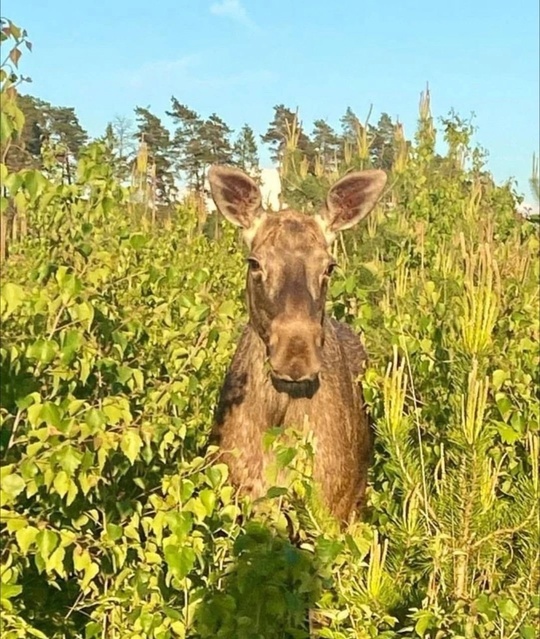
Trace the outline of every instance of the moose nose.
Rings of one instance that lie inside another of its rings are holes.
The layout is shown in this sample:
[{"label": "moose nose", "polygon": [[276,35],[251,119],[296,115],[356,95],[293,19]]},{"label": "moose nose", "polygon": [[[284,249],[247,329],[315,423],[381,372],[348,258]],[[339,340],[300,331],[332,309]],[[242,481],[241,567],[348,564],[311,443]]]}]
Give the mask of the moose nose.
[{"label": "moose nose", "polygon": [[279,373],[273,369],[273,373],[276,378],[282,381],[291,382],[312,382],[316,380],[320,371],[321,370],[306,374],[301,371],[297,369],[290,369],[288,374],[286,373]]},{"label": "moose nose", "polygon": [[322,327],[318,324],[296,324],[290,325],[285,324],[275,326],[270,338],[269,359],[273,375],[280,380],[292,382],[312,381],[316,380],[321,370],[322,358]]}]

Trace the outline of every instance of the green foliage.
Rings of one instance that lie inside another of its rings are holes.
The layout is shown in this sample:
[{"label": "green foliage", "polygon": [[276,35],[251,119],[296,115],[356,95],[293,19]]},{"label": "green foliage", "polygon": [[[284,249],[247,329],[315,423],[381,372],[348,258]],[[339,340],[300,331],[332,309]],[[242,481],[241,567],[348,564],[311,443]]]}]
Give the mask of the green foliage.
[{"label": "green foliage", "polygon": [[[468,138],[468,124],[451,117],[445,123],[450,152],[444,158],[434,154],[435,133],[425,96],[416,142],[405,150],[395,142],[395,162],[385,199],[359,231],[351,232],[335,250],[343,267],[332,280],[327,310],[364,333],[371,361],[363,383],[377,438],[366,517],[342,532],[321,511],[310,477],[313,441],[298,441],[292,429],[270,429],[264,443],[276,454],[275,477],[286,474],[258,504],[238,499],[208,440],[215,400],[245,315],[243,303],[244,265],[237,231],[228,225],[217,243],[198,231],[197,212],[185,206],[175,209],[172,219],[150,230],[132,214],[130,191],[118,184],[107,141],[94,142],[81,153],[71,185],[31,168],[13,171],[2,165],[2,179],[10,204],[31,221],[27,235],[15,246],[3,272],[0,304],[3,338],[0,350],[0,581],[1,637],[151,639],[212,637],[244,639],[317,636],[332,639],[427,637],[531,639],[538,631],[539,361],[539,239],[532,224],[514,218],[515,199],[507,187],[497,187],[486,176]],[[320,201],[330,179],[311,174],[308,196]]]},{"label": "green foliage", "polygon": [[81,125],[73,108],[54,106],[47,102],[27,94],[18,96],[17,104],[24,116],[24,124],[16,143],[11,145],[6,156],[6,163],[11,170],[15,171],[25,168],[43,168],[42,154],[46,145],[54,145],[56,149],[56,161],[66,164],[66,159],[76,157],[88,140],[88,135]]},{"label": "green foliage", "polygon": [[16,25],[11,21],[2,17],[0,21],[0,42],[2,46],[2,56],[8,50],[6,57],[1,60],[0,77],[0,162],[5,163],[7,155],[12,144],[18,140],[24,128],[25,116],[17,100],[17,86],[29,80],[18,73],[18,66],[22,53],[22,44],[29,50],[33,47],[27,37],[27,32]]}]

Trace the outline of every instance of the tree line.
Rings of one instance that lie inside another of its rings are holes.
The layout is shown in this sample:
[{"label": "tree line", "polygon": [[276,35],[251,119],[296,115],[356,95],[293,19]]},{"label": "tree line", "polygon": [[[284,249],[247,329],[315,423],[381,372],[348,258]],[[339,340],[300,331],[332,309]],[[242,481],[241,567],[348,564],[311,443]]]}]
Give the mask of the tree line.
[{"label": "tree line", "polygon": [[[308,161],[307,171],[314,171],[317,163],[331,171],[343,162],[349,147],[355,144],[360,131],[366,133],[370,140],[369,151],[371,165],[389,170],[393,163],[395,124],[387,113],[382,113],[376,125],[364,124],[349,106],[340,120],[340,129],[336,130],[324,119],[315,120],[310,133],[303,127],[296,112],[282,104],[273,107],[273,117],[266,131],[258,137],[247,123],[237,133],[215,112],[206,118],[172,96],[170,109],[165,112],[171,123],[170,127],[148,107],[135,107],[133,118],[117,116],[109,122],[103,134],[98,139],[106,143],[118,178],[128,181],[137,157],[137,151],[143,142],[154,167],[157,192],[162,203],[173,201],[176,194],[176,177],[180,174],[189,189],[199,193],[203,193],[206,168],[213,163],[233,164],[257,177],[259,170],[259,144],[267,145],[272,161],[279,165],[283,159],[288,139],[295,127],[296,147]],[[6,158],[8,167],[12,170],[30,167],[43,168],[43,150],[52,148],[67,180],[71,179],[73,164],[81,151],[91,140],[73,108],[57,106],[27,94],[20,96],[19,105],[25,116],[25,124],[18,142],[12,145]]]}]

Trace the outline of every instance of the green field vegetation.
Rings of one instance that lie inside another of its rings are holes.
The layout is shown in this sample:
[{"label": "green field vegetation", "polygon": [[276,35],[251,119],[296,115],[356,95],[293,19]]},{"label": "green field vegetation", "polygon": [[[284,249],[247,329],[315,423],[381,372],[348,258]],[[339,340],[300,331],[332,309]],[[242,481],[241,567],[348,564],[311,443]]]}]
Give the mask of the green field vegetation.
[{"label": "green field vegetation", "polygon": [[[81,146],[70,182],[52,169],[50,149],[44,144],[41,167],[11,167],[5,162],[24,125],[14,80],[2,69],[2,216],[23,233],[13,234],[2,274],[1,305],[0,631],[2,638],[168,639],[177,637],[257,639],[308,637],[308,609],[318,628],[312,635],[334,639],[421,637],[535,639],[539,629],[539,283],[540,271],[538,226],[517,216],[511,187],[495,185],[482,164],[482,154],[470,144],[470,126],[452,113],[441,127],[448,151],[435,154],[436,132],[425,93],[414,140],[406,142],[399,126],[394,129],[389,186],[379,206],[361,227],[344,235],[335,248],[341,267],[332,279],[327,311],[362,332],[371,358],[363,385],[377,436],[365,519],[342,532],[318,511],[309,478],[310,441],[290,448],[275,429],[267,435],[279,466],[290,468],[288,485],[272,489],[262,506],[236,500],[224,465],[211,463],[208,436],[219,388],[246,315],[243,299],[245,265],[241,242],[234,228],[212,222],[201,229],[200,211],[189,203],[169,206],[162,216],[134,199],[134,187],[121,187],[106,139]],[[359,124],[338,165],[318,154],[314,162],[305,154],[295,119],[291,120],[281,162],[287,201],[303,208],[321,201],[327,186],[351,166],[372,166],[367,129]],[[6,21],[4,40],[23,43],[25,35]]]}]

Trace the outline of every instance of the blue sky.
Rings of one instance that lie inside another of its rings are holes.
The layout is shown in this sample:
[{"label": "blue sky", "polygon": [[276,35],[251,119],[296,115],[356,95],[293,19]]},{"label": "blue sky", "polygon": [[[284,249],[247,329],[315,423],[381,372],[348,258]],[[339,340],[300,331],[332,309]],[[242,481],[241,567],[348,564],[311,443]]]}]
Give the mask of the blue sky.
[{"label": "blue sky", "polygon": [[214,111],[236,130],[245,122],[262,134],[273,116],[272,106],[279,103],[298,109],[308,131],[314,119],[323,118],[335,127],[348,105],[363,119],[373,104],[372,123],[383,110],[403,122],[407,136],[413,136],[420,93],[429,82],[434,116],[445,116],[452,107],[464,118],[475,112],[476,141],[489,151],[488,167],[499,182],[515,176],[520,190],[531,200],[528,186],[533,152],[539,153],[539,0],[521,0],[515,4],[500,0],[389,0],[382,2],[355,0],[159,0],[152,2],[138,0],[2,0],[2,14],[27,30],[35,48],[21,59],[20,70],[34,80],[25,90],[54,104],[75,107],[83,126],[93,135],[99,135],[114,115],[132,116],[134,106],[148,106],[161,117],[169,107],[171,95],[206,117]]}]

